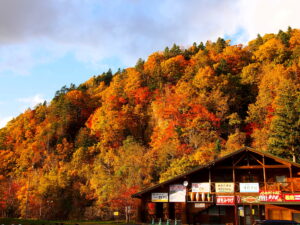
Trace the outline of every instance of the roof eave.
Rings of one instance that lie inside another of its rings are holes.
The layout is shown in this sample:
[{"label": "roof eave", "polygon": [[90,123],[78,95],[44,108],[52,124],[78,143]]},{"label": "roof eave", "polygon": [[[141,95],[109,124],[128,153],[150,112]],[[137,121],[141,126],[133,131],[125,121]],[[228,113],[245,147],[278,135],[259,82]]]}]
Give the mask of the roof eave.
[{"label": "roof eave", "polygon": [[244,151],[251,151],[251,152],[272,158],[278,162],[285,164],[287,163],[296,167],[300,168],[300,164],[283,159],[266,152],[259,151],[249,147],[244,147],[240,149],[231,153],[220,158],[210,162],[202,166],[199,166],[190,171],[180,175],[176,176],[175,177],[161,183],[155,185],[132,195],[133,198],[141,198],[143,194],[144,194],[161,186],[163,186],[173,182],[180,179],[184,178],[184,177],[199,171],[203,169],[208,168],[219,162],[227,159]]}]

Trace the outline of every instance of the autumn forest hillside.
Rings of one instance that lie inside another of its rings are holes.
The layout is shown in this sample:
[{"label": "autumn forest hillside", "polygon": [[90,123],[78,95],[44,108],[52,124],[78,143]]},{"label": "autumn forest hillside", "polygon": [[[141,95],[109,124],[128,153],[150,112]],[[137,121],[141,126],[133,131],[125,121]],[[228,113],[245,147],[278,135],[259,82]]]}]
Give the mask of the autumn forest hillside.
[{"label": "autumn forest hillside", "polygon": [[280,31],[276,34],[259,35],[245,46],[239,45],[231,45],[229,41],[218,38],[215,42],[209,41],[183,48],[176,45],[151,54],[146,61],[139,59],[134,67],[120,70],[113,74],[110,70],[98,76],[94,76],[79,86],[64,87],[56,93],[51,102],[38,105],[33,109],[29,109],[8,123],[0,132],[0,216],[52,219],[75,219],[106,218],[114,210],[122,211],[126,205],[134,206],[134,200],[130,199],[131,194],[221,156],[238,149],[245,145],[289,159],[300,160],[300,119],[300,30],[289,28],[286,32]]}]

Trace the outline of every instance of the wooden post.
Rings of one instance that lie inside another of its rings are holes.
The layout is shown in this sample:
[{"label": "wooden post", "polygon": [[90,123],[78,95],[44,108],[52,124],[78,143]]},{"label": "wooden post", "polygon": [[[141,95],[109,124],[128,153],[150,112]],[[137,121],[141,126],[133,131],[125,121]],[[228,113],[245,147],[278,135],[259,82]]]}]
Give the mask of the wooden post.
[{"label": "wooden post", "polygon": [[183,207],[182,211],[181,222],[183,224],[188,224],[188,220],[187,222],[188,218],[187,211],[187,204],[185,201],[183,204],[182,202],[182,207]]},{"label": "wooden post", "polygon": [[238,210],[237,201],[237,197],[235,191],[236,193],[236,180],[235,167],[234,160],[232,160],[232,175],[234,186],[234,196],[235,200],[234,198],[235,206],[234,204],[235,218],[235,225],[238,225]]},{"label": "wooden post", "polygon": [[233,178],[234,188],[234,194],[236,191],[236,179],[235,174],[234,161],[233,161],[232,165],[233,163],[232,168],[232,178],[233,176],[232,180]]},{"label": "wooden post", "polygon": [[265,163],[265,158],[263,154],[263,170],[264,184],[264,189],[266,192],[266,176]]},{"label": "wooden post", "polygon": [[143,214],[145,213],[144,211],[146,202],[145,204],[145,202],[142,198],[137,200],[139,201],[138,202],[136,212],[136,218],[137,222],[141,223],[146,221],[143,220]]},{"label": "wooden post", "polygon": [[[185,219],[184,217],[185,221],[184,221],[185,223],[183,224],[187,224],[191,223],[189,221],[189,208],[187,208],[191,205],[188,204],[188,200],[189,194],[188,196],[189,190],[189,189],[190,188],[186,187],[187,194],[186,196],[186,200],[184,204],[185,209],[184,207]],[[188,185],[191,185],[190,180],[190,179],[186,177],[184,178],[188,181]]]},{"label": "wooden post", "polygon": [[235,216],[235,220],[234,224],[237,225],[239,224],[238,219],[238,209],[236,201],[236,197],[235,199],[235,203],[234,208],[235,213],[234,211]]},{"label": "wooden post", "polygon": [[211,168],[209,166],[209,183],[211,191],[212,192],[211,179]]},{"label": "wooden post", "polygon": [[290,175],[291,185],[292,193],[294,193],[294,182],[292,172],[292,165],[290,165],[289,168]]}]

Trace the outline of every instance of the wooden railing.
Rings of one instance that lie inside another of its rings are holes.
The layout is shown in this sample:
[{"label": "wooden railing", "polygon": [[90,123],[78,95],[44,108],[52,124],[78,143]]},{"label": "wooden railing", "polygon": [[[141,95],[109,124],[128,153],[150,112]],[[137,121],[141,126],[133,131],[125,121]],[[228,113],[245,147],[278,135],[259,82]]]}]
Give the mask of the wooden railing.
[{"label": "wooden railing", "polygon": [[[291,182],[248,182],[251,183],[259,183],[259,190],[262,191],[275,191],[290,192],[288,193],[295,192],[300,192],[300,180],[294,180]],[[240,192],[240,183],[248,183],[246,182],[235,182],[234,185],[234,192]],[[209,193],[216,193],[215,188],[215,183],[219,183],[217,182],[211,182],[211,192]],[[234,183],[232,182],[227,182],[230,183]],[[191,190],[188,191],[191,192]]]}]

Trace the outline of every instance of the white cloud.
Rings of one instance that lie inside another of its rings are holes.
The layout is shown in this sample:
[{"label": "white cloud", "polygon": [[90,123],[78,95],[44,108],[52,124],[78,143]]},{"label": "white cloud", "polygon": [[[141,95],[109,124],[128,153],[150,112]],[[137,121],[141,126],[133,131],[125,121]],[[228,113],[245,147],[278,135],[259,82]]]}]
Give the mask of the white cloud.
[{"label": "white cloud", "polygon": [[2,117],[4,118],[0,117],[0,128],[2,128],[6,126],[7,122],[8,122],[12,119],[14,118],[12,117]]},{"label": "white cloud", "polygon": [[37,104],[42,103],[46,100],[43,96],[44,95],[38,94],[35,95],[30,97],[23,98],[19,98],[18,101],[24,104],[22,105],[21,110],[22,111],[23,111],[27,108],[29,107],[32,108],[36,106]]},{"label": "white cloud", "polygon": [[295,28],[300,27],[299,11],[300,1],[296,0],[191,0],[187,1],[183,0],[157,0],[149,1],[145,0],[133,1],[116,0],[112,1],[100,1],[96,0],[84,1],[50,0],[46,1],[34,0],[23,1],[15,0],[2,0],[0,10],[0,52],[1,56],[0,65],[0,72],[9,71],[15,74],[27,74],[36,66],[56,59],[70,52],[74,54],[76,58],[90,66],[102,68],[106,59],[117,58],[121,65],[132,66],[139,57],[145,58],[154,51],[163,50],[166,46],[170,46],[174,43],[185,46],[191,45],[195,41],[215,40],[219,37],[239,35],[236,39],[244,43],[255,37],[259,33],[278,32],[279,29],[286,30],[289,25]]},{"label": "white cloud", "polygon": [[248,35],[249,40],[255,38],[258,33],[262,34],[269,33],[276,33],[280,30],[287,30],[288,26],[290,26],[293,28],[300,28],[300,18],[299,14],[300,2],[299,0],[250,0],[252,1],[244,0],[240,0],[238,4],[239,14],[238,18],[239,24],[245,30]]}]

